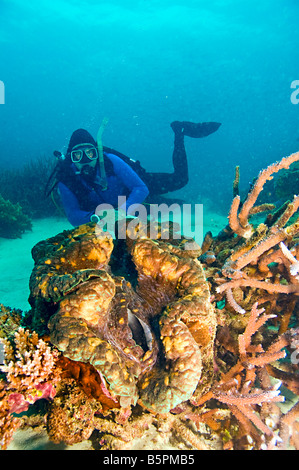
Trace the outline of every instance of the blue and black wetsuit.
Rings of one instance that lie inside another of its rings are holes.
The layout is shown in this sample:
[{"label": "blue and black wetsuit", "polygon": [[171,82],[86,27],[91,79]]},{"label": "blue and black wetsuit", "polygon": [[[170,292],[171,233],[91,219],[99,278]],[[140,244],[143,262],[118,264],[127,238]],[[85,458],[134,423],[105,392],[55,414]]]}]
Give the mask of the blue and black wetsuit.
[{"label": "blue and black wetsuit", "polygon": [[106,170],[108,189],[104,191],[96,182],[99,178],[100,172],[98,165],[93,179],[84,178],[84,175],[78,174],[76,167],[71,161],[70,155],[72,150],[76,145],[89,143],[96,147],[96,142],[88,131],[81,129],[74,131],[70,140],[65,161],[55,174],[56,182],[53,188],[57,185],[63,206],[69,221],[74,226],[89,222],[91,216],[95,211],[97,206],[103,203],[109,204],[116,208],[119,196],[126,196],[126,207],[121,207],[126,211],[131,204],[141,204],[149,194],[149,199],[180,189],[188,183],[188,167],[184,141],[184,136],[195,137],[205,137],[219,129],[220,122],[197,123],[174,121],[171,125],[175,135],[173,155],[173,173],[149,172],[142,168],[139,162],[135,162],[132,170],[132,161],[122,154],[107,147],[104,153],[104,161]]},{"label": "blue and black wetsuit", "polygon": [[[133,170],[131,167],[114,154],[108,154],[104,153],[105,160],[111,162],[112,171],[107,172],[107,180],[108,186],[107,190],[103,191],[100,186],[84,179],[81,175],[77,175],[75,165],[71,164],[69,168],[70,175],[66,181],[60,181],[58,184],[58,189],[63,207],[70,223],[75,226],[89,222],[91,215],[95,213],[95,210],[98,205],[105,203],[109,204],[116,208],[118,204],[118,196],[126,196],[126,207],[121,207],[121,209],[126,210],[133,204],[141,204],[145,199],[149,192],[147,186]],[[98,177],[99,175],[99,169],[97,166],[96,171]]]}]

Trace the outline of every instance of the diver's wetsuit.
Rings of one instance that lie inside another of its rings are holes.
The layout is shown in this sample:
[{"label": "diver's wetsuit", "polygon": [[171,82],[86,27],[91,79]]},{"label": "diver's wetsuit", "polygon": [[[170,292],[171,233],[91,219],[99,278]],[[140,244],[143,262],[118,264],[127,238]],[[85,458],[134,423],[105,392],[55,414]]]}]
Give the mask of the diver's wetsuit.
[{"label": "diver's wetsuit", "polygon": [[[184,141],[184,136],[195,137],[206,137],[218,129],[221,124],[216,122],[198,123],[174,121],[171,126],[175,134],[173,157],[174,173],[148,172],[142,167],[139,162],[135,162],[119,152],[107,147],[103,146],[108,188],[104,191],[95,182],[100,176],[99,164],[97,162],[96,172],[91,179],[87,180],[78,172],[73,164],[65,166],[66,171],[57,176],[58,187],[63,205],[67,216],[72,225],[78,225],[88,222],[99,204],[107,203],[117,208],[118,196],[127,196],[127,205],[121,209],[127,210],[131,204],[142,204],[148,195],[149,202],[154,197],[181,189],[188,183],[188,167]],[[96,147],[96,143],[87,130],[79,129],[72,134],[67,153],[66,163],[70,161],[70,155],[72,148],[79,144],[89,143]]]},{"label": "diver's wetsuit", "polygon": [[181,189],[183,187],[188,183],[189,176],[188,175],[188,167],[186,151],[185,152],[184,138],[183,134],[175,134],[174,149],[172,158],[174,171],[173,173],[148,172],[144,170],[144,173],[140,176],[147,186],[149,191],[149,197],[164,194]]},{"label": "diver's wetsuit", "polygon": [[188,182],[188,165],[184,142],[184,136],[188,136],[194,138],[200,138],[205,137],[217,131],[221,124],[217,122],[211,122],[195,123],[188,121],[175,121],[170,123],[175,135],[173,157],[173,164],[174,172],[170,173],[148,172],[140,167],[140,171],[135,170],[146,184],[149,190],[149,198],[178,190],[185,186]]},{"label": "diver's wetsuit", "polygon": [[[58,189],[63,207],[70,223],[74,226],[90,222],[90,218],[99,204],[109,204],[118,209],[118,196],[126,196],[126,204],[121,209],[127,211],[130,216],[129,207],[134,204],[141,204],[145,199],[149,192],[147,187],[134,170],[117,156],[110,153],[105,153],[105,157],[112,163],[113,168],[113,172],[107,175],[107,181],[108,185],[107,190],[103,191],[99,185],[92,180],[87,180],[81,175],[76,174],[76,169],[73,163],[68,170],[73,173],[72,178],[72,184],[60,181],[58,184]],[[75,184],[82,189],[80,192],[76,192]],[[100,172],[97,164],[96,171],[98,177]]]}]

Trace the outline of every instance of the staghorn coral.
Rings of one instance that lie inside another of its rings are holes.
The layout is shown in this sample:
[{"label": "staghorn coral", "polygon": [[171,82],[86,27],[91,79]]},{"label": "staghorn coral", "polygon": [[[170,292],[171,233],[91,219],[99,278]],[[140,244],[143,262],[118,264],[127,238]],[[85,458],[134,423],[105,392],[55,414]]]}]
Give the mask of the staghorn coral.
[{"label": "staghorn coral", "polygon": [[[273,302],[283,303],[284,295],[289,295],[295,309],[296,305],[295,299],[299,292],[298,279],[292,274],[290,267],[294,261],[290,261],[290,256],[287,256],[286,251],[293,248],[299,228],[298,220],[290,224],[290,220],[298,208],[299,198],[295,196],[293,202],[286,204],[273,215],[268,215],[264,223],[260,223],[256,226],[248,222],[250,216],[255,208],[253,206],[266,181],[271,178],[273,173],[287,167],[299,158],[299,153],[287,157],[277,164],[271,165],[265,170],[260,173],[252,190],[247,197],[238,214],[239,197],[235,195],[229,216],[230,226],[209,243],[209,249],[214,255],[214,262],[209,266],[208,277],[215,275],[212,281],[212,289],[216,300],[220,301],[225,293],[228,307],[239,313],[243,314],[250,309],[258,299],[260,305],[268,301],[273,307]],[[289,319],[292,314],[289,310]],[[285,247],[284,253],[281,246]],[[287,325],[282,328],[286,329]]]},{"label": "staghorn coral", "polygon": [[[288,345],[288,341],[283,336],[278,339],[265,351],[260,344],[256,345],[252,344],[252,337],[258,330],[272,315],[262,315],[265,309],[257,309],[257,303],[253,306],[248,323],[243,334],[239,335],[238,340],[238,362],[223,375],[220,381],[215,384],[207,394],[194,401],[195,406],[201,406],[207,401],[213,398],[224,404],[226,404],[240,423],[244,432],[256,441],[257,445],[260,446],[264,443],[263,439],[269,440],[275,438],[273,430],[269,428],[265,422],[263,422],[254,407],[266,403],[272,403],[284,401],[284,397],[281,395],[278,389],[281,383],[272,387],[268,382],[266,388],[257,389],[253,386],[256,380],[257,373],[261,374],[261,370],[267,365],[272,362],[285,357],[286,354],[283,348]],[[258,434],[258,430],[263,434]]]},{"label": "staghorn coral", "polygon": [[238,210],[240,205],[240,199],[239,195],[236,195],[233,200],[229,216],[229,222],[232,230],[239,235],[245,238],[249,238],[252,234],[253,228],[248,221],[251,211],[267,180],[271,180],[273,177],[272,175],[282,169],[287,169],[293,163],[299,160],[299,152],[284,158],[279,162],[271,165],[261,172],[245,201],[244,201],[238,214]]},{"label": "staghorn coral", "polygon": [[[292,343],[289,325],[296,318],[299,287],[297,276],[296,239],[298,231],[298,221],[289,222],[298,208],[298,197],[295,196],[293,202],[286,204],[273,215],[268,215],[265,221],[256,226],[248,221],[255,211],[253,206],[266,180],[272,177],[273,173],[299,159],[298,152],[269,167],[261,173],[238,213],[240,198],[235,195],[229,218],[230,225],[215,238],[208,233],[203,244],[205,250],[210,250],[214,256],[214,263],[208,264],[202,258],[215,302],[218,307],[217,362],[224,374],[221,380],[217,382],[202,400],[214,398],[229,407],[240,424],[240,429],[245,429],[251,440],[251,447],[271,448],[279,445],[282,418],[278,406],[270,401],[281,400],[276,391],[271,391],[269,379],[265,380],[269,375],[282,379],[285,386],[297,393],[299,380],[297,363],[287,363],[291,360]],[[275,433],[262,422],[256,412],[256,406],[261,406],[261,417],[265,410],[266,422],[274,420],[268,416],[276,415]],[[238,431],[238,440],[228,439],[233,447],[242,446],[242,432]],[[275,327],[280,322],[279,328],[276,334],[263,326],[266,320]],[[266,394],[262,382],[258,388],[256,383],[262,377],[271,395]],[[242,396],[242,386],[247,380],[248,394]],[[246,347],[255,352],[254,357],[247,358]],[[253,336],[258,345],[249,344],[247,340]],[[264,443],[259,432],[266,435]],[[258,317],[265,309],[266,315]],[[264,345],[270,346],[265,353]],[[258,311],[257,305],[265,307]],[[255,390],[253,397],[250,390]],[[293,332],[296,337],[297,330]],[[250,411],[249,406],[254,406]]]}]

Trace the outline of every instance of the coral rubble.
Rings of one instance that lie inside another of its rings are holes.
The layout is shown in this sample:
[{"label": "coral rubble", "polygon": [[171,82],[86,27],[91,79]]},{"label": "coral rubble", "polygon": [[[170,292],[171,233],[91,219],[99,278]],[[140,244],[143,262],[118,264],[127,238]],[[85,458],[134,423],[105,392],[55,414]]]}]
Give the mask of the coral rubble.
[{"label": "coral rubble", "polygon": [[[70,445],[89,438],[100,449],[125,449],[151,429],[171,439],[177,448],[210,449],[256,449],[299,448],[298,429],[299,412],[298,403],[286,412],[281,405],[284,390],[299,395],[299,337],[297,300],[299,292],[298,219],[294,219],[299,203],[298,196],[274,212],[272,205],[255,205],[266,181],[270,180],[273,174],[299,160],[299,154],[294,154],[261,172],[247,198],[242,203],[238,194],[239,168],[233,187],[234,197],[229,216],[229,224],[217,236],[207,233],[200,250],[194,243],[188,252],[188,243],[169,234],[168,238],[162,237],[163,225],[157,227],[157,239],[153,240],[148,236],[148,226],[127,223],[127,239],[113,242],[112,237],[89,224],[64,232],[37,244],[32,251],[35,264],[30,280],[30,295],[31,313],[24,319],[3,306],[0,318],[0,333],[5,346],[5,362],[0,383],[0,403],[1,445],[6,448],[15,430],[23,421],[15,415],[33,406],[40,399],[47,399],[45,428],[53,442],[63,442]],[[254,217],[260,217],[265,209],[269,213],[263,222],[256,223]]]}]

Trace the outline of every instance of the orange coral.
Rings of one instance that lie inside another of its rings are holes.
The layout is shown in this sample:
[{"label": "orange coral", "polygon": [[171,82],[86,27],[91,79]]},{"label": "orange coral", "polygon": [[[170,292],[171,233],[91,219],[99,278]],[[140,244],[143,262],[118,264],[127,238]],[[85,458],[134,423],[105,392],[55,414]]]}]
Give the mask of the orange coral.
[{"label": "orange coral", "polygon": [[120,406],[116,399],[112,399],[104,384],[103,380],[97,370],[92,365],[78,361],[73,361],[63,356],[61,356],[56,364],[63,370],[63,377],[75,379],[78,384],[83,390],[89,398],[94,398],[101,404],[103,411],[113,408],[119,408]]}]

